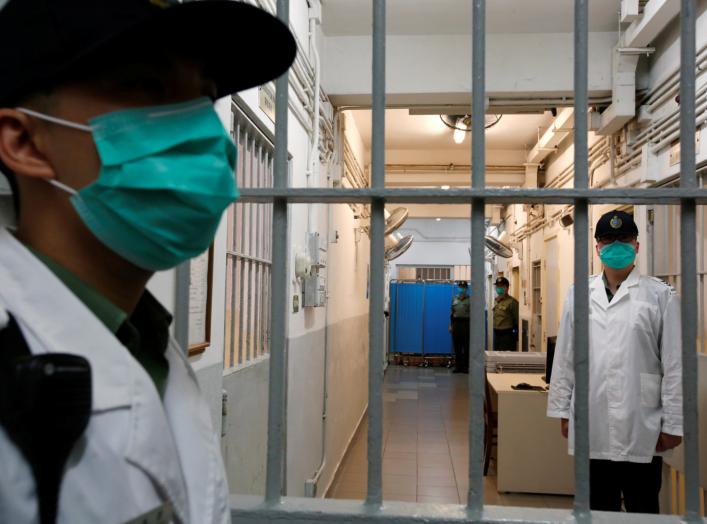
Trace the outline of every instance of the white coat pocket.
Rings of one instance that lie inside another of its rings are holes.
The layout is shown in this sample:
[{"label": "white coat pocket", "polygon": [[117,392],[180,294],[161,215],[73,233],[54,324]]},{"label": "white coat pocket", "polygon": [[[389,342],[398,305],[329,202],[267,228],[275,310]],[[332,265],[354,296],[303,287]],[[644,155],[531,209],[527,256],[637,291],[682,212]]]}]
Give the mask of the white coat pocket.
[{"label": "white coat pocket", "polygon": [[661,392],[661,376],[657,374],[641,373],[640,377],[641,381],[641,403],[643,407],[653,408],[657,408],[660,406]]}]

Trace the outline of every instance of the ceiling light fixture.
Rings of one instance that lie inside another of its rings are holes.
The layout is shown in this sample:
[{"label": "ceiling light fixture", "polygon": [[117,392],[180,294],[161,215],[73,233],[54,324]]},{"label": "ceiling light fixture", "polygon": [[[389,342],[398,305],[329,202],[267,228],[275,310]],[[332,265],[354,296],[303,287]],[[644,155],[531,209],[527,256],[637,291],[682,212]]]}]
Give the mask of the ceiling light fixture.
[{"label": "ceiling light fixture", "polygon": [[448,185],[443,185],[442,184],[441,189],[445,190],[449,190],[450,188],[450,186]]},{"label": "ceiling light fixture", "polygon": [[[467,133],[471,132],[472,124],[472,117],[467,113],[466,115],[440,115],[440,118],[447,127],[454,130],[453,137],[455,143],[459,144],[463,143]],[[503,115],[497,114],[485,115],[485,129],[488,129],[496,125],[501,119]]]},{"label": "ceiling light fixture", "polygon": [[461,117],[457,122],[457,126],[454,130],[453,135],[453,139],[456,144],[462,144],[464,141],[466,136],[467,130],[461,127],[463,124],[463,120]]}]

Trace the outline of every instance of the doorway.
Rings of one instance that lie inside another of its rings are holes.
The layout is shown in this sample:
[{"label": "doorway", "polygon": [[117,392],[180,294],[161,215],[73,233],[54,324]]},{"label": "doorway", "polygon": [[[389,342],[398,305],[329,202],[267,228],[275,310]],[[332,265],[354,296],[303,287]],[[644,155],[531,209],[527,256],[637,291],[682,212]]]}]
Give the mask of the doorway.
[{"label": "doorway", "polygon": [[541,260],[532,261],[531,274],[532,298],[532,308],[531,347],[531,351],[540,351],[542,346],[541,344],[542,338],[542,306],[541,283]]}]

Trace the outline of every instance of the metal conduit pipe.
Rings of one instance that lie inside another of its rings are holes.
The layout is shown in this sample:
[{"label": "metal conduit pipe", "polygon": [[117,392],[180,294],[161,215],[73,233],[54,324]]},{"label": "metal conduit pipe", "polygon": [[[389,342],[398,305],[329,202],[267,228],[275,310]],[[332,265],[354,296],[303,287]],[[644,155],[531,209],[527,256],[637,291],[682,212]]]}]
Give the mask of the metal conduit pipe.
[{"label": "metal conduit pipe", "polygon": [[[314,60],[314,87],[312,91],[313,105],[311,143],[308,152],[308,160],[306,176],[308,189],[312,187],[312,178],[318,171],[319,163],[320,109],[320,65],[319,56],[316,46],[316,28],[317,18],[310,16],[309,21],[309,31],[310,51]],[[308,214],[307,231],[312,233],[313,209],[313,204],[308,204]]]},{"label": "metal conduit pipe", "polygon": [[[546,185],[547,188],[557,187],[563,185],[570,180],[573,175],[574,168],[574,164],[570,164],[562,170],[551,182]],[[591,159],[598,154],[598,149],[600,146],[600,142],[598,142],[592,146],[589,151],[589,158]]]},{"label": "metal conduit pipe", "polygon": [[[670,134],[675,128],[679,127],[679,112],[674,114],[661,125],[660,129],[655,129],[652,138],[651,136],[652,141],[659,141],[666,134]],[[707,91],[707,86],[705,86],[702,93],[697,97],[696,104],[696,112],[698,113],[706,107],[707,107],[707,97],[703,97]]]},{"label": "metal conduit pipe", "polygon": [[[648,128],[637,135],[635,143],[636,145],[645,143],[649,139],[650,135],[656,132],[663,132],[668,127],[672,127],[679,122],[679,108],[676,110],[652,123]],[[707,83],[697,92],[696,98],[698,99],[703,96],[707,95]],[[702,104],[707,103],[707,98],[701,102],[698,100],[696,101]]]},{"label": "metal conduit pipe", "polygon": [[348,141],[344,138],[344,159],[345,173],[348,178],[349,173],[353,178],[354,187],[361,188],[368,187],[367,179],[363,170],[358,162],[358,160],[351,149]]},{"label": "metal conduit pipe", "polygon": [[[312,15],[310,9],[309,26],[310,49],[314,62],[314,87],[312,91],[313,99],[313,123],[312,144],[308,152],[309,162],[307,176],[307,186],[311,188],[311,179],[318,171],[320,161],[319,150],[320,120],[320,79],[321,75],[319,54],[316,45],[316,31],[317,17]],[[327,395],[328,335],[328,322],[326,318],[329,310],[328,306],[325,310],[325,337],[323,361],[323,400],[321,432],[322,444],[320,462],[312,478],[305,481],[305,489],[308,496],[315,496],[318,481],[326,465],[326,435],[327,413]],[[309,204],[308,211],[308,232],[312,231],[313,204]],[[327,206],[327,243],[329,236],[329,230],[331,226],[331,206]],[[326,284],[328,296],[328,279]]]},{"label": "metal conduit pipe", "polygon": [[641,165],[641,161],[640,157],[634,159],[630,162],[626,164],[619,169],[618,168],[615,177],[615,180],[624,176],[632,170],[640,166]]},{"label": "metal conduit pipe", "polygon": [[[677,69],[658,84],[658,86],[652,90],[645,103],[652,107],[656,107],[664,103],[663,98],[668,97],[666,98],[674,97],[677,92],[679,84],[679,69]],[[707,44],[699,50],[696,61],[696,69],[699,74],[705,70],[700,67],[707,59]]]},{"label": "metal conduit pipe", "polygon": [[[322,449],[320,463],[312,478],[305,481],[305,495],[311,497],[316,497],[318,493],[318,484],[325,467],[326,467],[326,431],[328,415],[328,342],[329,344],[328,329],[329,307],[325,307],[324,349],[323,356],[323,404],[321,433],[322,443]],[[332,224],[333,222],[332,213],[333,205],[327,206],[327,244],[331,236]],[[325,292],[327,303],[329,296],[329,284],[330,280],[327,275]]]},{"label": "metal conduit pipe", "polygon": [[639,150],[633,152],[629,155],[624,155],[616,161],[616,167],[617,169],[631,162],[637,158],[641,158],[642,152],[639,148]]},{"label": "metal conduit pipe", "polygon": [[[296,45],[298,51],[296,55],[295,60],[290,70],[290,81],[293,91],[302,104],[309,117],[308,119],[304,118],[302,111],[296,107],[292,100],[289,101],[289,108],[293,111],[294,115],[300,123],[304,127],[306,132],[311,135],[313,127],[310,122],[314,119],[309,101],[310,97],[307,93],[311,93],[314,89],[312,85],[315,83],[315,73],[313,65],[310,63],[306,53],[299,40],[295,39]],[[250,0],[248,3],[259,7],[274,14],[276,9],[274,0]],[[325,117],[323,120],[326,130],[330,136],[333,136],[333,128]],[[320,96],[323,100],[328,101],[326,94],[320,89]],[[295,34],[293,26],[289,24],[290,30]]]},{"label": "metal conduit pipe", "polygon": [[[386,164],[386,173],[404,174],[421,173],[461,173],[468,174],[471,170],[471,165],[437,164]],[[522,165],[486,165],[486,173],[511,172],[525,173],[525,167]]]},{"label": "metal conduit pipe", "polygon": [[[654,86],[652,90],[643,97],[642,96],[642,101],[652,105],[658,97],[662,97],[666,90],[670,90],[673,85],[678,85],[680,73],[679,68],[676,68],[655,86]],[[698,50],[696,64],[700,70],[699,65],[707,58],[707,43]]]},{"label": "metal conduit pipe", "polygon": [[596,158],[589,164],[589,187],[593,187],[594,177],[594,172],[608,161],[610,156],[608,151]]},{"label": "metal conduit pipe", "polygon": [[[563,171],[548,184],[545,186],[548,188],[560,187],[567,183],[574,175],[574,164],[569,164]],[[607,142],[604,140],[599,140],[589,148],[588,161],[590,162],[605,152]]]},{"label": "metal conduit pipe", "polygon": [[[654,153],[660,152],[667,147],[669,147],[671,143],[681,136],[681,130],[679,127],[669,135],[661,139],[651,150]],[[703,124],[707,121],[707,106],[703,106],[695,122],[695,126],[694,131]]]},{"label": "metal conduit pipe", "polygon": [[[657,128],[665,125],[666,122],[675,118],[675,116],[679,114],[679,110],[678,112],[673,112],[654,121],[649,128],[643,131],[638,135],[639,137],[646,134],[650,133],[651,128]],[[696,94],[696,98],[703,96],[707,93],[707,83],[697,90]]]}]

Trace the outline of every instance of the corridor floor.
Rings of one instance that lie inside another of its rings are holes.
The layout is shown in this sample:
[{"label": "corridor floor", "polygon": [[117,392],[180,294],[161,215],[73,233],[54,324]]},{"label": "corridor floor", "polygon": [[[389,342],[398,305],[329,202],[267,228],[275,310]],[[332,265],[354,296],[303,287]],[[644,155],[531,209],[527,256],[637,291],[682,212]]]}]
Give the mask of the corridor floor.
[{"label": "corridor floor", "polygon": [[[386,372],[384,393],[383,499],[402,501],[438,503],[465,503],[468,483],[468,377],[443,368],[426,368],[390,366]],[[366,441],[367,422],[363,421],[328,493],[328,498],[365,499],[367,474]],[[572,508],[572,497],[518,494],[498,494],[496,487],[496,480],[492,462],[488,477],[484,478],[485,503],[492,505],[535,507]]]}]

